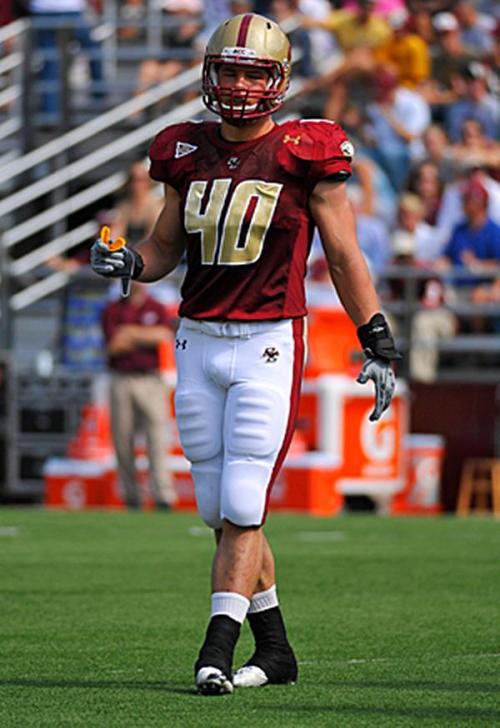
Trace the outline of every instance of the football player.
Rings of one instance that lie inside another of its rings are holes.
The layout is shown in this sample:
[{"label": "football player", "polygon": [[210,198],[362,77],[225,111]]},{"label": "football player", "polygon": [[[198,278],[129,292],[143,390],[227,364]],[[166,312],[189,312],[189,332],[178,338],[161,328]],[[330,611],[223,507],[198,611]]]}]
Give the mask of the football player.
[{"label": "football player", "polygon": [[[232,693],[234,686],[258,686],[270,683],[293,683],[297,678],[297,663],[284,626],[277,596],[273,555],[263,532],[270,492],[288,448],[294,427],[305,351],[305,304],[304,281],[307,259],[315,226],[319,229],[331,277],[345,309],[357,328],[366,359],[358,381],[374,381],[376,400],[370,419],[378,419],[390,403],[395,384],[391,361],[399,357],[356,239],[355,222],[344,184],[350,175],[353,149],[342,128],[332,121],[310,120],[276,123],[271,115],[283,105],[290,78],[290,44],[276,23],[256,14],[242,14],[225,21],[216,30],[208,43],[204,60],[202,85],[204,102],[221,120],[179,123],[162,130],[150,146],[151,176],[165,184],[165,204],[151,236],[136,248],[110,252],[100,239],[92,247],[92,267],[102,275],[155,281],[172,271],[185,253],[188,269],[181,289],[180,322],[176,340],[177,385],[174,403],[182,446],[191,463],[199,514],[216,534],[217,545],[212,572],[212,605],[209,626],[195,666],[195,685],[202,694]],[[255,652],[245,665],[232,675],[233,651],[246,616],[255,638]]]}]

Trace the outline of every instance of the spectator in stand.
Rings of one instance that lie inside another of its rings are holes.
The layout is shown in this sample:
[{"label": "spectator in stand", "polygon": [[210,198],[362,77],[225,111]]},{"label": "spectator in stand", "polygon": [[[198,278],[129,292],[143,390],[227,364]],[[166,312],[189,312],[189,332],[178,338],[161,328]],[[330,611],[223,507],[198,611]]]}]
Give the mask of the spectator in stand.
[{"label": "spectator in stand", "polygon": [[457,143],[460,139],[460,135],[463,124],[466,119],[475,119],[480,122],[485,135],[492,140],[497,139],[499,134],[500,116],[500,100],[490,93],[488,87],[488,81],[489,71],[484,65],[478,62],[470,62],[462,72],[462,77],[465,83],[465,92],[463,97],[450,105],[446,115],[446,123],[449,136],[452,142]]},{"label": "spectator in stand", "polygon": [[153,228],[162,207],[162,200],[154,195],[154,186],[144,162],[140,160],[133,163],[129,169],[128,177],[123,196],[112,212],[112,218],[110,222],[111,234],[113,238],[125,237],[127,244],[133,247],[149,235]]},{"label": "spectator in stand", "polygon": [[[496,305],[500,304],[500,276],[493,281],[479,285],[471,292],[471,302],[476,305]],[[500,333],[500,316],[494,316],[490,321],[490,327],[494,333]],[[483,317],[480,321],[480,317],[475,317],[475,326],[476,330],[481,329],[486,329],[486,317]]]},{"label": "spectator in stand", "polygon": [[[300,27],[289,32],[288,36],[294,47],[300,50],[302,56],[297,65],[297,75],[306,78],[311,77],[315,75],[315,70],[312,58],[312,46],[309,32],[304,28]],[[294,19],[298,8],[298,0],[271,0],[269,15],[276,22],[281,25],[285,24],[290,20]]]},{"label": "spectator in stand", "polygon": [[323,113],[326,118],[338,119],[347,100],[355,92],[366,97],[365,87],[371,84],[375,63],[374,49],[384,45],[392,35],[392,31],[386,20],[374,14],[374,0],[358,0],[356,8],[352,10],[335,10],[323,20],[302,16],[301,21],[303,27],[311,29],[320,28],[328,30],[333,33],[343,58],[335,69],[308,83],[304,88],[305,92],[327,89],[327,99]]},{"label": "spectator in stand", "polygon": [[439,267],[444,268],[451,266],[463,266],[473,271],[480,271],[498,267],[500,260],[500,226],[491,219],[488,214],[488,191],[476,178],[467,183],[462,192],[463,204],[466,220],[455,228],[451,237],[443,251],[443,256],[438,260]]},{"label": "spectator in stand", "polygon": [[424,207],[424,214],[423,219],[430,225],[436,225],[438,213],[440,208],[443,192],[443,186],[440,175],[439,168],[436,162],[431,160],[426,160],[413,169],[410,175],[408,186],[408,190],[418,196]]},{"label": "spectator in stand", "polygon": [[175,495],[171,475],[167,469],[166,458],[170,423],[167,387],[159,371],[158,346],[171,336],[166,313],[162,305],[149,296],[145,285],[133,281],[130,296],[107,304],[103,312],[103,325],[110,372],[110,405],[112,436],[116,454],[120,481],[127,506],[131,509],[141,508],[141,498],[136,479],[135,458],[135,434],[142,429],[145,433],[149,466],[150,486],[157,509],[168,510],[175,504]]},{"label": "spectator in stand", "polygon": [[129,41],[137,39],[141,33],[141,25],[145,18],[146,5],[145,0],[124,0],[120,5],[120,21],[124,21],[125,24],[120,23],[118,30],[118,36],[121,41]]},{"label": "spectator in stand", "polygon": [[[500,263],[500,225],[496,224],[488,215],[488,191],[478,180],[469,181],[463,190],[463,203],[466,221],[456,227],[444,251],[443,257],[437,262],[437,266],[444,270],[450,266],[464,267],[475,274],[479,273],[498,270]],[[498,290],[498,285],[495,278],[493,284],[488,280],[482,280],[477,277],[466,278],[462,276],[456,280],[456,288],[461,298],[476,303],[492,302]],[[473,331],[483,333],[487,326],[486,317],[475,315],[470,322]],[[493,327],[499,322],[493,319]]]},{"label": "spectator in stand", "polygon": [[399,225],[395,233],[403,232],[411,234],[413,244],[413,249],[412,253],[415,260],[419,263],[428,263],[437,259],[442,253],[445,241],[440,240],[435,228],[425,221],[425,207],[423,202],[417,195],[407,192],[400,197],[398,216]]},{"label": "spectator in stand", "polygon": [[305,27],[314,28],[318,27],[326,29],[333,33],[341,50],[346,56],[357,49],[374,49],[384,44],[391,35],[391,30],[386,20],[375,14],[375,0],[357,0],[355,7],[349,9],[333,10],[327,18],[320,20],[306,17],[302,17],[302,23]]},{"label": "spectator in stand", "polygon": [[[329,71],[338,63],[339,55],[339,51],[334,37],[328,30],[317,28],[306,31],[310,39],[311,51],[311,59],[316,75]],[[293,4],[297,6],[297,10],[307,17],[319,20],[325,20],[333,10],[329,0],[296,0]]]},{"label": "spectator in stand", "polygon": [[491,139],[485,135],[484,130],[480,121],[474,118],[466,118],[463,122],[461,130],[461,139],[459,143],[452,146],[449,153],[454,161],[456,167],[473,166],[486,167],[496,170],[500,169],[500,143]]},{"label": "spectator in stand", "polygon": [[[436,190],[444,183],[454,180],[456,176],[456,167],[451,150],[449,141],[445,129],[439,124],[431,124],[426,130],[422,136],[422,140],[424,147],[424,153],[423,160],[419,161],[415,170],[413,170],[410,179],[414,176],[420,176],[422,166],[426,163],[431,163],[428,169],[434,168],[438,171],[428,173],[437,179],[437,184],[434,185]],[[442,191],[440,188],[438,194],[432,191],[433,202],[434,222]],[[418,193],[425,202],[426,197],[419,192]],[[425,214],[427,219],[429,211]]]},{"label": "spectator in stand", "polygon": [[[454,314],[446,308],[447,291],[441,279],[429,272],[429,276],[418,277],[418,299],[420,307],[412,317],[410,335],[409,373],[412,380],[429,383],[435,381],[438,372],[439,358],[438,341],[453,337],[457,331],[458,323]],[[394,232],[391,241],[393,258],[392,265],[416,268],[420,270],[427,270],[427,266],[418,258],[416,234],[408,229],[400,228]],[[392,278],[388,283],[392,300],[403,300],[405,293],[405,279]]]},{"label": "spectator in stand", "polygon": [[40,110],[50,116],[52,121],[59,114],[61,101],[58,86],[60,72],[60,63],[57,58],[58,48],[58,30],[61,26],[70,28],[73,38],[84,50],[89,52],[89,61],[90,73],[93,85],[91,94],[95,99],[102,98],[104,92],[103,85],[103,66],[99,53],[99,46],[92,36],[91,28],[87,19],[86,15],[89,8],[85,0],[30,0],[30,12],[36,32],[36,42],[42,56],[42,67],[40,78],[45,84],[50,84],[50,88],[42,92]]},{"label": "spectator in stand", "polygon": [[[365,139],[364,134],[365,115],[359,104],[350,103],[346,108],[342,118],[342,124],[354,146],[356,157],[356,164],[353,170],[353,177],[348,186],[352,189],[359,180],[357,173],[358,163],[368,162],[370,166],[370,177],[373,190],[372,198],[373,204],[373,214],[382,220],[385,225],[392,226],[394,222],[397,210],[397,195],[386,173],[376,161],[371,157],[369,149],[369,140]],[[366,209],[364,202],[362,207]]]},{"label": "spectator in stand", "polygon": [[465,91],[465,84],[460,74],[463,68],[468,62],[474,60],[478,57],[465,47],[462,41],[459,24],[455,16],[448,12],[442,12],[433,17],[432,24],[437,42],[432,49],[432,58],[431,75],[427,82],[422,86],[421,90],[427,100],[431,104],[433,113],[433,120],[442,122],[446,106],[460,98]]},{"label": "spectator in stand", "polygon": [[495,223],[500,224],[500,183],[493,179],[485,168],[481,167],[464,165],[460,171],[460,175],[456,181],[446,186],[443,193],[436,220],[436,225],[445,239],[449,240],[456,226],[464,222],[466,218],[463,202],[463,191],[470,182],[477,182],[488,192],[488,215]]},{"label": "spectator in stand", "polygon": [[415,147],[431,120],[429,108],[424,99],[416,92],[400,86],[397,77],[388,71],[380,70],[375,79],[375,99],[366,108],[367,122],[365,129],[365,135],[371,142],[370,156],[376,160],[387,174],[395,190],[399,191],[406,185],[409,165]]},{"label": "spectator in stand", "polygon": [[433,15],[445,11],[449,10],[453,7],[455,0],[406,0],[407,7],[412,15],[421,12],[425,12]]},{"label": "spectator in stand", "polygon": [[[414,31],[426,44],[430,48],[434,42],[434,31],[432,23],[432,16],[430,12],[426,10],[410,11],[411,25]],[[408,10],[410,6],[407,4]]]},{"label": "spectator in stand", "polygon": [[479,12],[475,4],[469,0],[460,0],[453,6],[453,13],[459,22],[463,42],[466,47],[483,57],[492,52],[493,48],[493,35],[495,28],[495,18],[491,15]]},{"label": "spectator in stand", "polygon": [[428,48],[425,42],[414,30],[407,10],[403,8],[400,12],[392,14],[388,19],[389,24],[393,30],[393,34],[386,43],[375,50],[375,58],[378,65],[383,66],[397,74],[401,85],[413,89],[418,88],[423,81],[427,80],[430,74],[430,58]]}]

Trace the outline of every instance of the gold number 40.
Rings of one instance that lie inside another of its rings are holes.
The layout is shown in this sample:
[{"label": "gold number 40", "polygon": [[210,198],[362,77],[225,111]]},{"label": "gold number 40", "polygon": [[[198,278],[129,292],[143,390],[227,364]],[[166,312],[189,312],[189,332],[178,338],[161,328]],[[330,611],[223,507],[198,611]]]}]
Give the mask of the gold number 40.
[{"label": "gold number 40", "polygon": [[[246,265],[258,260],[262,252],[264,240],[272,219],[283,184],[248,179],[237,185],[230,199],[222,228],[220,228],[221,218],[231,184],[231,179],[215,179],[213,183],[203,213],[201,209],[208,182],[204,181],[193,181],[189,188],[186,200],[184,220],[185,227],[188,233],[201,233],[201,261],[205,266],[216,263],[230,265]],[[243,229],[246,216],[250,204],[254,205],[250,220],[245,233]]]}]

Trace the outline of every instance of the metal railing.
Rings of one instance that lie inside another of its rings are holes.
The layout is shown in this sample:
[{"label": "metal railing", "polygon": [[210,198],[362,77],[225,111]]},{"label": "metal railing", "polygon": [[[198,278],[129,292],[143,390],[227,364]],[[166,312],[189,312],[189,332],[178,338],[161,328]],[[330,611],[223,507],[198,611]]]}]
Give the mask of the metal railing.
[{"label": "metal railing", "polygon": [[2,89],[0,93],[0,109],[7,118],[0,123],[0,145],[4,144],[5,140],[19,132],[22,126],[20,103],[22,91],[22,68],[24,55],[22,50],[23,46],[23,37],[29,25],[28,21],[20,19],[0,28],[0,43],[9,47],[12,42],[12,48],[0,61],[0,78],[2,78]]},{"label": "metal railing", "polygon": [[[398,345],[405,355],[397,370],[407,376],[411,374],[409,370],[410,350],[414,348],[424,350],[433,349],[438,352],[440,359],[437,375],[438,380],[500,381],[500,336],[498,330],[500,323],[500,302],[476,303],[471,300],[470,291],[480,285],[487,285],[500,277],[500,262],[497,267],[474,271],[461,267],[452,267],[445,271],[428,270],[409,266],[388,266],[378,275],[383,307],[386,312],[397,319]],[[420,301],[419,290],[422,281],[440,278],[445,286],[443,301],[437,308],[446,310],[455,317],[458,332],[449,336],[437,337],[432,341],[419,339],[413,332],[414,317],[418,312],[432,310]],[[384,285],[395,279],[403,282],[400,296],[394,300],[384,289]],[[473,327],[474,318],[486,322],[486,331]],[[443,366],[443,357],[451,357],[449,366]],[[468,357],[466,361],[459,360],[462,354]],[[470,330],[466,333],[461,330],[461,326]]]}]

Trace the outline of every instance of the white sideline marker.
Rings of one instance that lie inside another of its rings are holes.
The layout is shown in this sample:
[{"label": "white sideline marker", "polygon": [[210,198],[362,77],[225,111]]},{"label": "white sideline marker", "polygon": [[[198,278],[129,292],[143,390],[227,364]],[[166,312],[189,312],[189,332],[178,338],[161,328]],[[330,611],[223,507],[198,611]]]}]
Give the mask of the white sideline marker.
[{"label": "white sideline marker", "polygon": [[19,529],[16,527],[0,527],[0,537],[17,537],[19,534]]},{"label": "white sideline marker", "polygon": [[319,542],[323,541],[327,542],[338,541],[344,540],[346,537],[346,533],[341,531],[301,531],[297,533],[297,538],[302,541],[313,542]]},{"label": "white sideline marker", "polygon": [[189,527],[188,532],[191,536],[196,537],[207,537],[207,536],[211,537],[212,536],[212,532],[210,529],[202,527],[198,527],[194,526],[196,527]]}]

